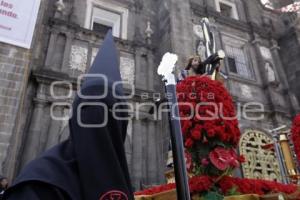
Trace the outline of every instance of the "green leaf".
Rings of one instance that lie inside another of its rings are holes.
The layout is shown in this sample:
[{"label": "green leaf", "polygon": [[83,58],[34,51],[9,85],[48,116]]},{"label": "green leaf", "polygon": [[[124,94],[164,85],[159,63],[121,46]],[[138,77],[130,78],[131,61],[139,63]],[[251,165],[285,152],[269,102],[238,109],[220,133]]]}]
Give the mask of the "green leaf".
[{"label": "green leaf", "polygon": [[224,198],[225,197],[220,194],[216,192],[208,192],[204,197],[203,195],[203,200],[223,200]]},{"label": "green leaf", "polygon": [[220,146],[226,148],[226,146],[223,142],[219,141],[215,140],[217,141],[214,141],[214,146]]},{"label": "green leaf", "polygon": [[237,186],[235,186],[233,187],[228,191],[226,195],[229,196],[235,195],[239,195],[242,194],[237,191]]}]

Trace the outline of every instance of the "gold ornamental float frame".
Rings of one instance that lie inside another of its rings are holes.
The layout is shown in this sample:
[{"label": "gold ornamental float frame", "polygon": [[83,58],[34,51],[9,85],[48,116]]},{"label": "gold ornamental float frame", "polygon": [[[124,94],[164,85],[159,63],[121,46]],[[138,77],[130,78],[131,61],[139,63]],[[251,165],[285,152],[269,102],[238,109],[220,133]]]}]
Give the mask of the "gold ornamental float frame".
[{"label": "gold ornamental float frame", "polygon": [[245,156],[246,160],[242,165],[243,176],[246,178],[250,178],[266,180],[277,181],[281,181],[282,179],[280,172],[279,164],[278,159],[273,151],[261,148],[265,145],[272,144],[273,142],[272,137],[262,131],[253,129],[246,129],[241,136],[239,144],[239,150],[240,154]]}]

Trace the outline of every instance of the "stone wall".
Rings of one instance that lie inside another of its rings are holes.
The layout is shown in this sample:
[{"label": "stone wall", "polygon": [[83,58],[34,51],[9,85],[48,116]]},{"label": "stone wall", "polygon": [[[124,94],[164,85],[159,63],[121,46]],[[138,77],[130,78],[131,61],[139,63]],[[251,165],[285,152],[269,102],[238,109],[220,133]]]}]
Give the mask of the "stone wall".
[{"label": "stone wall", "polygon": [[[29,49],[20,48],[12,45],[1,43],[0,46],[0,86],[1,90],[0,95],[0,150],[1,155],[0,158],[0,165],[1,173],[10,178],[15,177],[15,170],[18,164],[18,157],[20,153],[21,146],[24,145],[23,140],[24,127],[26,127],[26,120],[29,115],[30,117],[30,108],[32,101],[30,97],[32,92],[32,83],[30,83],[30,78],[31,70],[35,68],[35,66],[39,64],[37,61],[43,54],[42,43],[47,39],[42,21],[46,19],[45,17],[52,12],[51,7],[48,7],[48,1],[42,0],[41,2],[36,24],[31,48]],[[43,12],[46,7],[47,9],[47,13]]]},{"label": "stone wall", "polygon": [[22,108],[22,104],[24,100],[25,94],[24,94],[28,76],[29,72],[29,67],[30,53],[28,50],[1,43],[0,46],[0,168],[2,169],[2,165],[6,157],[11,137],[14,131],[18,131],[18,124],[20,115],[20,111]]}]

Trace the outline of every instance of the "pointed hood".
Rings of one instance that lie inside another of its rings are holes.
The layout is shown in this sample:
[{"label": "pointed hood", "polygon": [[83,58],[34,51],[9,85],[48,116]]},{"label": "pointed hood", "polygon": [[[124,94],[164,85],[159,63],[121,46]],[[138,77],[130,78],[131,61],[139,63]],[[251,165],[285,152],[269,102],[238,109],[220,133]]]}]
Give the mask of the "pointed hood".
[{"label": "pointed hood", "polygon": [[[133,199],[132,190],[129,175],[124,146],[124,142],[127,130],[127,120],[118,120],[115,116],[116,113],[113,108],[114,104],[124,102],[113,94],[112,89],[115,88],[118,95],[123,95],[123,88],[121,84],[113,86],[114,83],[121,81],[119,68],[117,51],[113,39],[111,31],[109,31],[106,36],[96,57],[82,85],[81,92],[85,97],[80,97],[75,100],[73,106],[73,116],[70,120],[70,130],[71,140],[74,146],[74,152],[78,163],[79,177],[81,184],[82,191],[84,199],[108,199],[120,195],[124,199]],[[93,77],[99,75],[106,77],[106,81],[103,80],[103,77]],[[126,114],[121,113],[124,117]],[[80,121],[84,126],[79,123]]]},{"label": "pointed hood", "polygon": [[[98,75],[99,75],[103,76],[107,78],[108,87],[111,88],[113,84],[113,83],[122,81],[119,68],[119,58],[111,30],[109,30],[105,37],[105,38],[94,60],[94,61],[87,74],[87,77],[85,78],[83,83],[82,88],[84,88],[88,87],[96,82],[100,82],[102,78],[103,77],[94,77]],[[123,95],[123,88],[121,84],[117,84],[117,89],[121,96],[122,93]]]},{"label": "pointed hood", "polygon": [[[105,75],[108,85],[105,85],[104,79],[86,76],[80,90],[81,95],[77,95],[73,103],[73,115],[69,121],[70,137],[66,142],[58,145],[45,153],[39,158],[30,163],[20,174],[7,194],[14,193],[17,188],[30,182],[35,181],[49,184],[50,186],[54,186],[65,192],[72,200],[104,200],[109,199],[134,200],[129,174],[125,153],[124,144],[127,128],[127,120],[118,120],[114,115],[113,105],[124,101],[113,96],[111,88],[113,83],[121,80],[118,64],[118,58],[111,31],[109,31],[104,40],[92,66],[88,73],[93,76],[97,74]],[[123,89],[120,83],[116,91],[119,95],[123,95]],[[102,94],[107,88],[107,95]],[[126,115],[123,109],[122,116]],[[98,98],[99,94],[103,96]]]}]

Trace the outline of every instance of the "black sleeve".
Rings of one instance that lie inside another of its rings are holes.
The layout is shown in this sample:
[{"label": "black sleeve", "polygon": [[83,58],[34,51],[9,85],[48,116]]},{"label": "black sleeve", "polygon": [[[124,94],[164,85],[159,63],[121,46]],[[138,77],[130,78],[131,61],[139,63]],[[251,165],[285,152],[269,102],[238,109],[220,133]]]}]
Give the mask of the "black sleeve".
[{"label": "black sleeve", "polygon": [[5,193],[4,200],[70,200],[65,194],[55,187],[47,184],[41,183],[35,182],[37,183],[27,183],[20,185],[11,188]]}]

